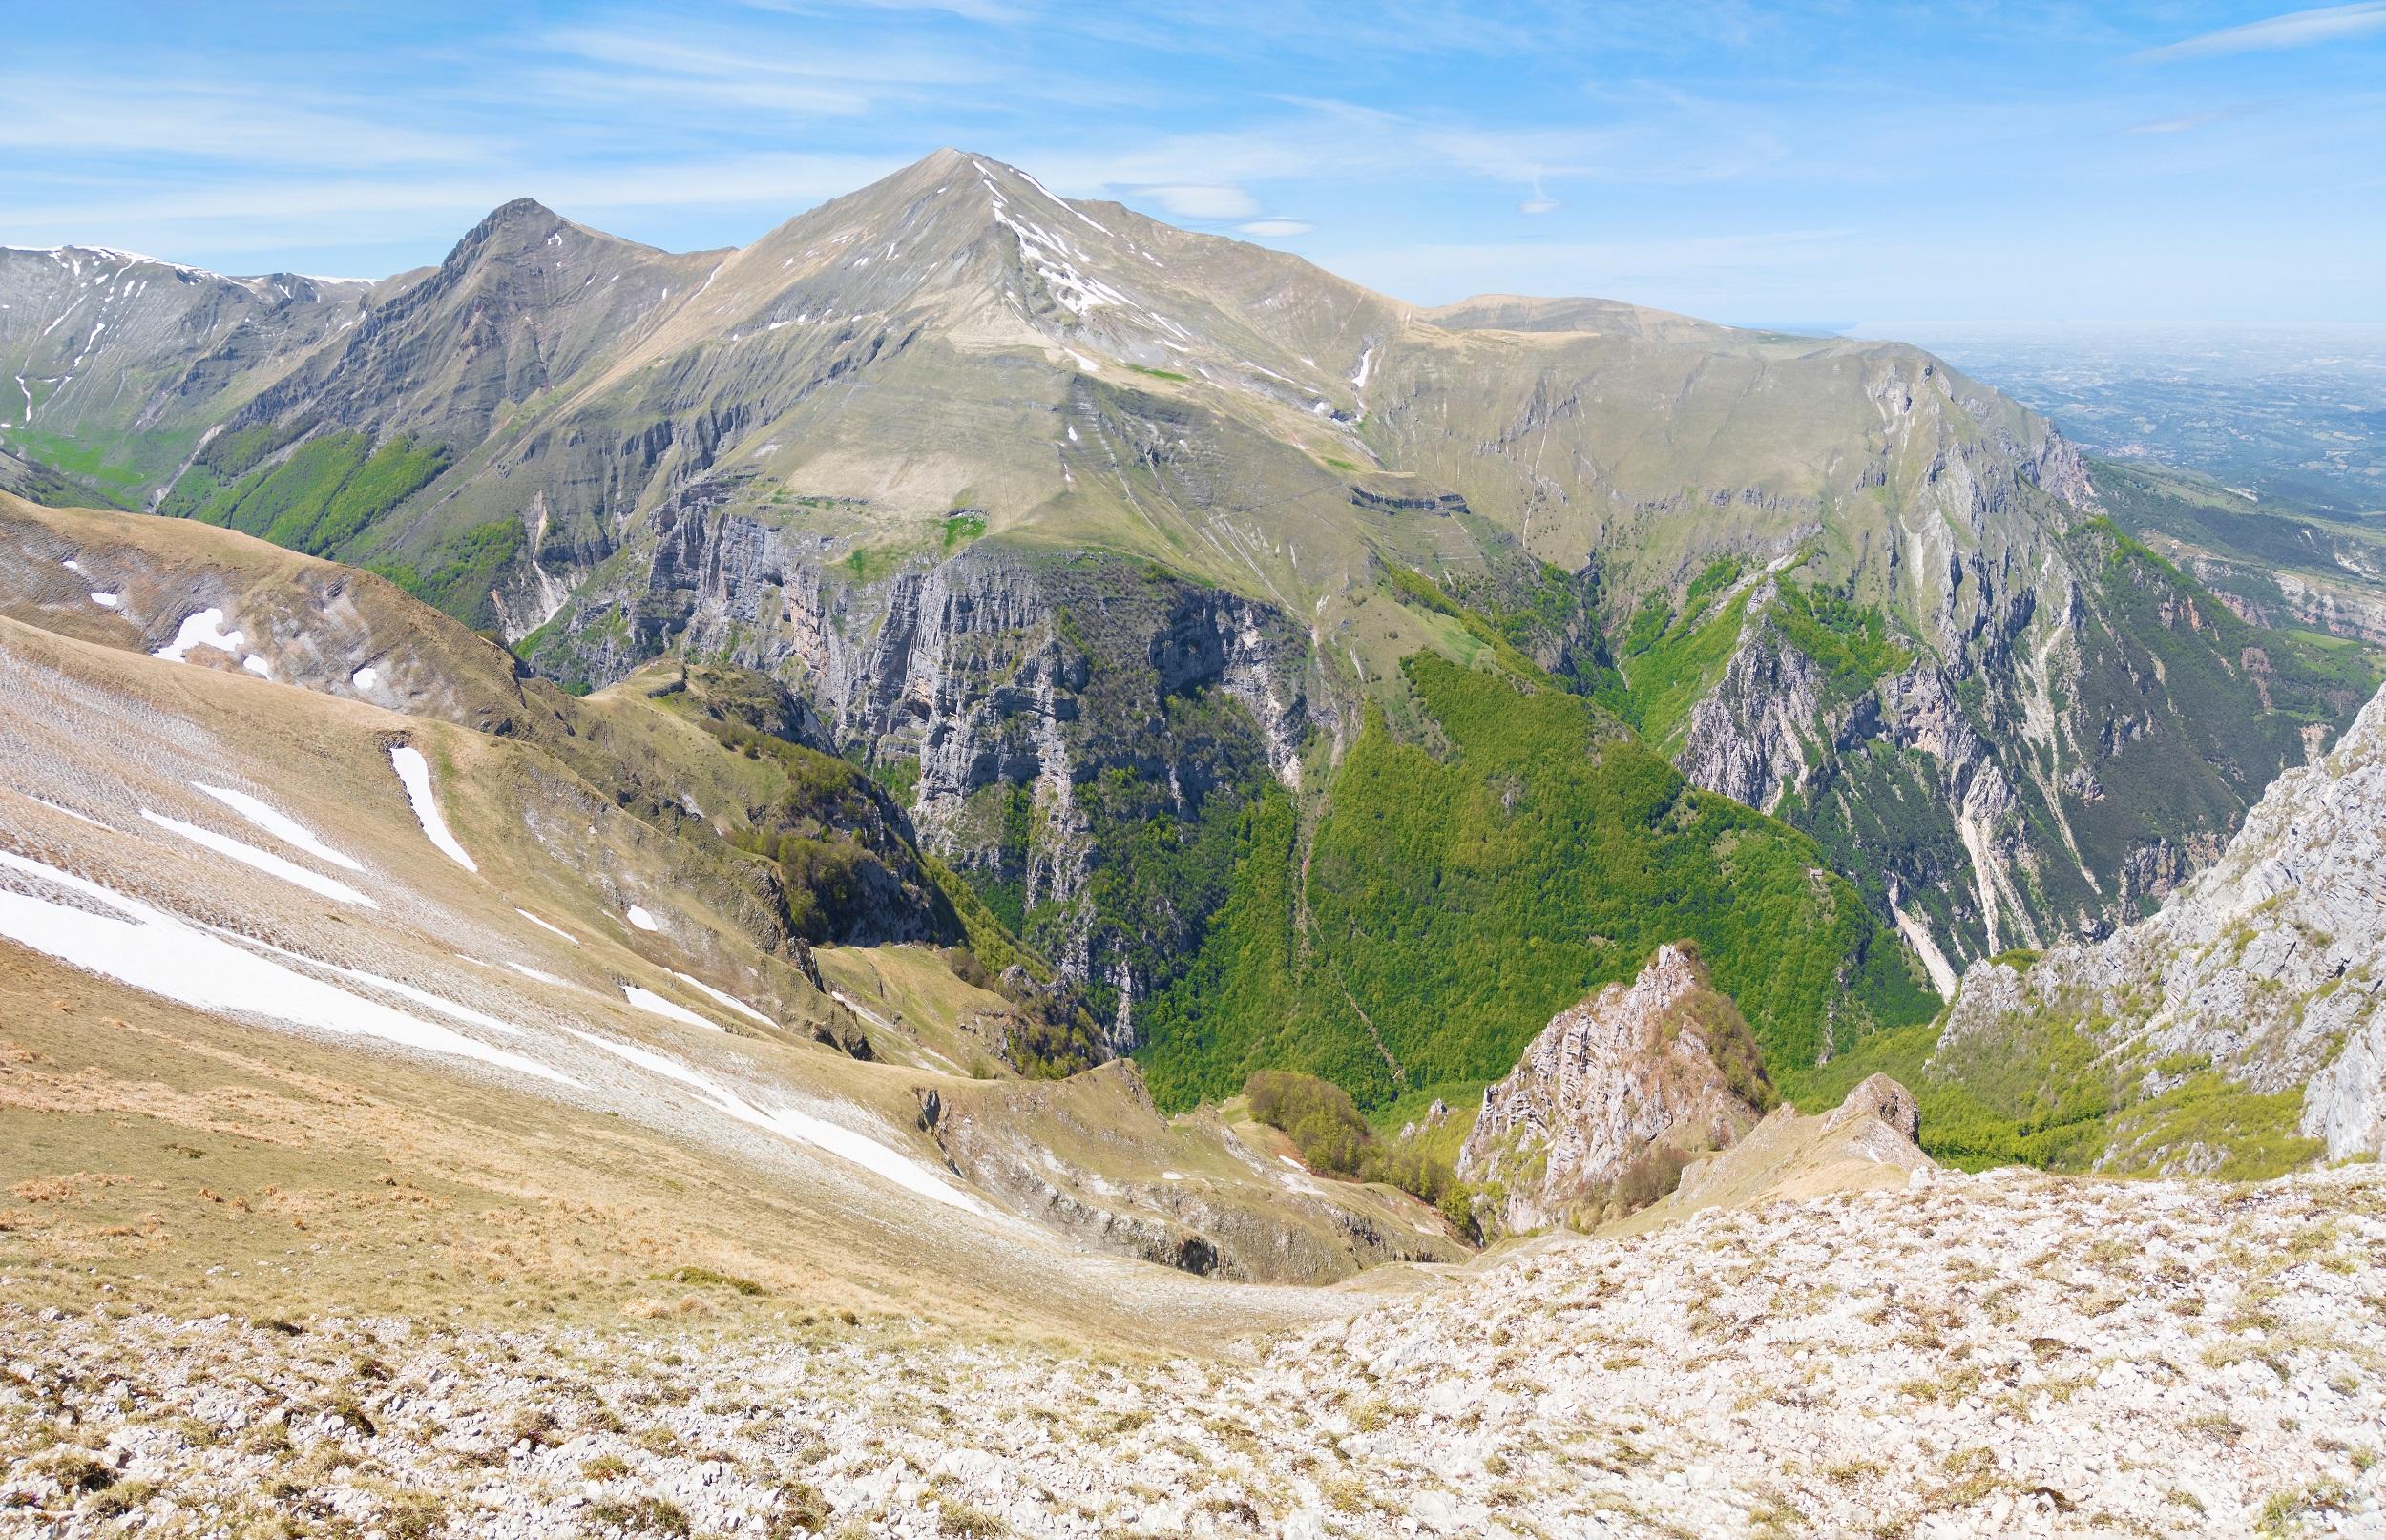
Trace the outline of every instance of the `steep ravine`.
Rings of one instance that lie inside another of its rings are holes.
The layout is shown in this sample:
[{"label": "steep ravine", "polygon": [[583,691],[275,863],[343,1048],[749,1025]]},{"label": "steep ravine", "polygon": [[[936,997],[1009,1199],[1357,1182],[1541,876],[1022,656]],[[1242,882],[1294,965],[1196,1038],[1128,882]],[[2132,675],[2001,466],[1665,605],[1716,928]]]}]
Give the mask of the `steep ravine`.
[{"label": "steep ravine", "polygon": [[899,786],[925,846],[987,890],[1005,919],[1094,994],[1116,1051],[1134,1045],[1133,1006],[1159,966],[1189,949],[1209,911],[1196,891],[1168,892],[1164,871],[1133,869],[1126,845],[1152,821],[1192,842],[1263,784],[1300,785],[1315,699],[1332,721],[1336,687],[1313,666],[1307,636],[1271,607],[1114,556],[1032,552],[983,544],[869,581],[821,564],[809,543],[781,528],[733,513],[685,510],[644,553],[622,551],[528,648],[541,669],[599,684],[662,650],[741,663],[785,679],[813,708],[822,739]]}]

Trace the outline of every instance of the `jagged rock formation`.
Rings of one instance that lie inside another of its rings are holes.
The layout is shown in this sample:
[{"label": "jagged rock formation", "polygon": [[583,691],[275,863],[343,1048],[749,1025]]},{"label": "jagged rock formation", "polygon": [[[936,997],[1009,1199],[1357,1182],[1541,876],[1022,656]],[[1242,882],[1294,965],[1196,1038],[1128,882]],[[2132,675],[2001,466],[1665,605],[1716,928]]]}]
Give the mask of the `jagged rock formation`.
[{"label": "jagged rock formation", "polygon": [[[2048,1017],[2078,1021],[2102,1051],[2152,1091],[2208,1064],[2259,1093],[2303,1091],[2302,1133],[2324,1143],[2328,1158],[2386,1155],[2386,1009],[2380,1009],[2386,953],[2386,692],[2367,705],[2334,751],[2313,765],[2290,771],[2273,782],[2217,861],[2177,891],[2160,912],[2099,943],[2062,945],[2028,964],[1988,963],[1971,968],[1941,1042],[1940,1059],[1994,1051],[1999,1039]],[[2180,1152],[2188,1170],[2210,1165],[2218,1151]]]},{"label": "jagged rock formation", "polygon": [[[1771,1098],[1749,1030],[1729,1000],[1714,990],[1692,954],[1670,944],[1661,947],[1632,985],[1610,985],[1591,1000],[1553,1019],[1508,1077],[1486,1090],[1482,1108],[1456,1162],[1460,1176],[1492,1188],[1493,1216],[1510,1232],[1538,1228],[1603,1207],[1634,1170],[1662,1157],[1727,1147],[1755,1123]],[[1632,1194],[1642,1203],[1660,1194]]]},{"label": "jagged rock formation", "polygon": [[[870,587],[832,581],[813,551],[777,528],[740,514],[687,510],[646,566],[600,580],[574,603],[580,616],[604,610],[627,621],[560,633],[541,660],[598,677],[666,649],[727,658],[786,679],[816,707],[827,738],[875,764],[916,766],[908,810],[928,845],[960,871],[1015,899],[1015,924],[1036,915],[1035,939],[1071,977],[1099,984],[1113,1047],[1133,1047],[1133,1005],[1147,983],[1153,947],[1164,955],[1187,946],[1202,915],[1101,913],[1087,893],[1123,820],[1085,785],[1122,773],[1148,791],[1136,813],[1193,825],[1223,796],[1226,805],[1269,780],[1297,787],[1316,718],[1336,726],[1335,706],[1299,629],[1273,606],[1112,559],[1042,555],[986,545]],[[1214,691],[1219,709],[1198,705]]]}]

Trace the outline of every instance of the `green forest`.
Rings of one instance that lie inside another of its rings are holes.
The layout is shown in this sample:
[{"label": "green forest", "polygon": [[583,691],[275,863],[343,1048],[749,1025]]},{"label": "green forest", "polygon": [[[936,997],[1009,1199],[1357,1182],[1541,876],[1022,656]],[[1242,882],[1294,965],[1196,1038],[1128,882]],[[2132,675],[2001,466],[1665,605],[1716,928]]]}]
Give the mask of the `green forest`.
[{"label": "green forest", "polygon": [[1661,942],[1689,938],[1748,1018],[1770,1066],[1810,1064],[1870,1031],[1928,1020],[1936,1006],[1895,939],[1881,932],[1848,883],[1827,871],[1810,839],[1736,802],[1691,788],[1663,758],[1591,701],[1509,671],[1471,670],[1424,653],[1403,664],[1434,741],[1406,741],[1371,712],[1306,844],[1290,797],[1271,789],[1244,809],[1231,889],[1184,970],[1141,1005],[1140,1055],[1156,1098],[1169,1109],[1233,1094],[1255,1070],[1292,1068],[1335,1081],[1370,1109],[1446,1084],[1455,1090],[1503,1074],[1549,1018],[1604,983],[1631,978]]}]

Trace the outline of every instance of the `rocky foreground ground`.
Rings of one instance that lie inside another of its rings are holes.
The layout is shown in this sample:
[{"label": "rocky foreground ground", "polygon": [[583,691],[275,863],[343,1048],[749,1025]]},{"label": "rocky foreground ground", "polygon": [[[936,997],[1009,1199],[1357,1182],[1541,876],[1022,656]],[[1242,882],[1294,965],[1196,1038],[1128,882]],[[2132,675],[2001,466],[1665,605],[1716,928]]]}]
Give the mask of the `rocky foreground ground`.
[{"label": "rocky foreground ground", "polygon": [[2386,1533],[2386,1179],[2359,1170],[2242,1188],[1924,1172],[1906,1189],[1705,1214],[1643,1238],[1543,1240],[1435,1292],[1371,1301],[1349,1320],[1244,1343],[1219,1358],[1158,1360],[970,1342],[800,1309],[726,1325],[705,1302],[737,1284],[695,1278],[659,1291],[616,1326],[449,1327],[393,1319],[186,1321],[99,1301],[87,1312],[0,1305],[0,1531],[15,1534],[988,1535]]}]

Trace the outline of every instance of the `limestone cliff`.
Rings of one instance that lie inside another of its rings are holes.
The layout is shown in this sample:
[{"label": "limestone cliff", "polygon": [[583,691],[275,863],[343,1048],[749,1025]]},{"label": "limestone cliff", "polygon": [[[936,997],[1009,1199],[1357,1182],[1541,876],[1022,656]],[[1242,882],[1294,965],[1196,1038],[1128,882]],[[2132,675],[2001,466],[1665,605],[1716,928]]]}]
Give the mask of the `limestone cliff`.
[{"label": "limestone cliff", "polygon": [[1274,607],[1106,556],[1024,553],[988,543],[866,581],[824,565],[811,543],[774,524],[690,502],[622,554],[541,640],[539,665],[570,676],[607,681],[658,653],[723,657],[786,680],[813,708],[825,741],[899,781],[923,845],[998,897],[1005,919],[1027,933],[1068,977],[1090,986],[1114,1050],[1135,1046],[1133,1006],[1150,981],[1154,961],[1187,947],[1205,914],[1187,908],[1103,911],[1091,893],[1127,825],[1155,819],[1196,826],[1270,780],[1297,786],[1315,718],[1334,725],[1338,709],[1303,633]]},{"label": "limestone cliff", "polygon": [[[2301,1133],[2323,1142],[2329,1158],[2386,1154],[2386,1010],[2379,1008],[2386,952],[2386,694],[2365,707],[2333,753],[2274,781],[2217,861],[2176,892],[2159,913],[2099,943],[2061,945],[2030,964],[1986,963],[1971,968],[1941,1042],[1941,1061],[1994,1047],[2039,1017],[2078,1021],[2108,1057],[2125,1063],[2152,1092],[2205,1063],[2259,1093],[2304,1091]],[[2217,1151],[2180,1155],[2188,1167],[2211,1164]]]},{"label": "limestone cliff", "polygon": [[1659,1167],[1670,1177],[1687,1154],[1726,1147],[1754,1124],[1771,1099],[1749,1030],[1729,999],[1714,991],[1694,956],[1683,947],[1662,946],[1632,985],[1614,985],[1551,1021],[1508,1077],[1486,1091],[1483,1107],[1456,1162],[1460,1176],[1489,1187],[1496,1223],[1511,1231],[1537,1228],[1613,1208],[1627,1209],[1660,1196]]}]

